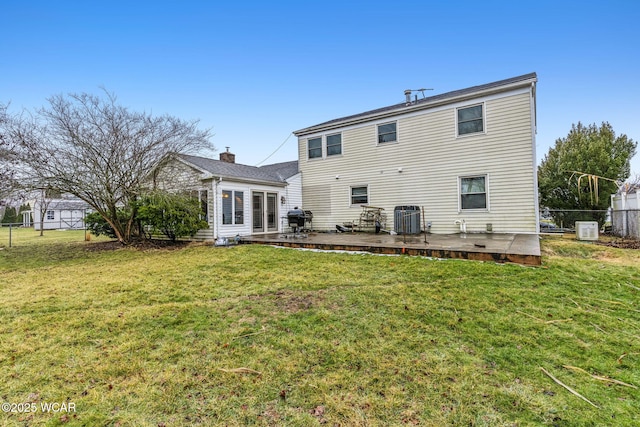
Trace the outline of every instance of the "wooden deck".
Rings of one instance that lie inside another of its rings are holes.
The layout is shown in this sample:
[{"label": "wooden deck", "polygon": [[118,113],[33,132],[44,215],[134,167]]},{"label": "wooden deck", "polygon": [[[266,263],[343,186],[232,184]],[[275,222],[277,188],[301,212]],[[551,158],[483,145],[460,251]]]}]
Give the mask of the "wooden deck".
[{"label": "wooden deck", "polygon": [[243,237],[243,242],[248,243],[282,246],[286,247],[329,250],[362,251],[381,254],[403,254],[408,255],[496,262],[500,263],[509,262],[527,265],[541,265],[539,236],[531,234],[500,234],[496,233],[486,234],[451,234],[447,235],[431,234],[423,235],[397,235],[366,233],[304,233],[297,235],[290,233],[283,233]]}]

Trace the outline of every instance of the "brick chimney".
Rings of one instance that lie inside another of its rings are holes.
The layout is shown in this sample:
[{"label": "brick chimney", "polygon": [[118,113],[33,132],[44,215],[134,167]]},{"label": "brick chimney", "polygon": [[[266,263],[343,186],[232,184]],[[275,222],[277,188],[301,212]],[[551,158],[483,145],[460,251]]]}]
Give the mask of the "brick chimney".
[{"label": "brick chimney", "polygon": [[229,163],[235,163],[235,154],[229,152],[229,147],[226,147],[226,152],[222,152],[219,157],[221,161]]}]

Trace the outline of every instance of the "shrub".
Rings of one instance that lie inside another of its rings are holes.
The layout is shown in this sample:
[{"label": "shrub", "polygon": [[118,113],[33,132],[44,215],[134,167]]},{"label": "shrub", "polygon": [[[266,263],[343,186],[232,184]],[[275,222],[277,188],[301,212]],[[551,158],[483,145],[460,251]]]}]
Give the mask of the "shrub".
[{"label": "shrub", "polygon": [[140,199],[138,207],[138,218],[141,224],[144,229],[150,228],[152,233],[158,232],[163,234],[173,241],[180,237],[193,236],[199,229],[208,228],[208,223],[202,219],[203,215],[199,200],[186,195],[157,191],[144,196]]}]

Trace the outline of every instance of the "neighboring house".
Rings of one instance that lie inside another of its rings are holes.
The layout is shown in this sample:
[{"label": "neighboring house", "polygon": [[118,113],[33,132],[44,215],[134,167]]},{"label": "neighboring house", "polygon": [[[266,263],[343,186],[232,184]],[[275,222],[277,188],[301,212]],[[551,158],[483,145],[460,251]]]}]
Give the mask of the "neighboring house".
[{"label": "neighboring house", "polygon": [[[33,218],[33,225],[35,230],[40,230],[42,225],[43,229],[85,229],[84,219],[90,208],[86,202],[78,199],[46,199],[43,205],[41,200],[33,200],[29,202],[33,208],[32,212]],[[41,221],[41,214],[44,214],[44,221]]]},{"label": "neighboring house", "polygon": [[289,210],[301,205],[301,176],[298,169],[298,161],[293,161],[257,167],[235,163],[235,155],[227,151],[220,154],[220,160],[181,154],[171,154],[165,157],[151,173],[151,179],[155,188],[171,191],[189,191],[201,201],[210,229],[199,231],[196,237],[204,239],[282,232],[287,225],[283,220]]},{"label": "neighboring house", "polygon": [[517,77],[420,99],[411,99],[411,91],[405,91],[406,99],[403,103],[329,121],[295,131],[299,147],[299,167],[302,174],[303,208],[313,212],[313,228],[319,230],[334,230],[336,225],[357,220],[364,204],[382,208],[387,215],[386,229],[394,230],[394,209],[399,206],[424,206],[425,219],[433,233],[459,233],[464,223],[467,232],[535,233],[539,231],[535,148],[536,120],[536,73]]}]

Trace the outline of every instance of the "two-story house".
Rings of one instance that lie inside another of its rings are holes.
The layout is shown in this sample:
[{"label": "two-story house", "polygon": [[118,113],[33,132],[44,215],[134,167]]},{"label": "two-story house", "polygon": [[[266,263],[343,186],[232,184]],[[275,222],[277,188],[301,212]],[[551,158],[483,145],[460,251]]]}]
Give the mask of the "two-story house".
[{"label": "two-story house", "polygon": [[299,166],[302,176],[302,206],[314,213],[313,227],[319,230],[334,230],[336,225],[357,220],[364,204],[382,208],[388,213],[387,229],[393,229],[394,211],[397,206],[418,206],[425,209],[422,230],[428,222],[432,233],[456,233],[465,227],[467,232],[537,233],[539,229],[535,146],[536,124],[536,73],[516,77],[419,99],[412,98],[407,90],[405,102],[317,124],[293,132],[298,138]]}]

